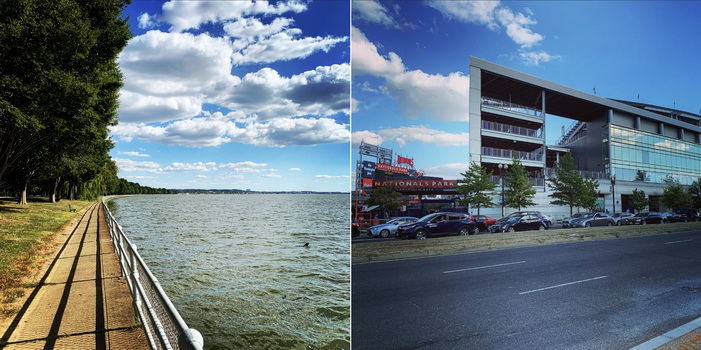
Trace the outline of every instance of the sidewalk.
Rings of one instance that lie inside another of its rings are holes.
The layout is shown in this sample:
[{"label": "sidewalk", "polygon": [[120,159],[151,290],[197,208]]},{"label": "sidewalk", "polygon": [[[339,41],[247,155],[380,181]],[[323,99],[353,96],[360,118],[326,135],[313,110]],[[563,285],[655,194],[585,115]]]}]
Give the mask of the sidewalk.
[{"label": "sidewalk", "polygon": [[630,350],[701,350],[701,317],[688,323],[635,347]]},{"label": "sidewalk", "polygon": [[142,328],[138,326],[132,303],[132,299],[124,277],[120,277],[120,267],[108,231],[101,206],[96,203],[89,207],[59,251],[55,259],[5,333],[0,335],[0,349],[148,349],[148,344]]}]

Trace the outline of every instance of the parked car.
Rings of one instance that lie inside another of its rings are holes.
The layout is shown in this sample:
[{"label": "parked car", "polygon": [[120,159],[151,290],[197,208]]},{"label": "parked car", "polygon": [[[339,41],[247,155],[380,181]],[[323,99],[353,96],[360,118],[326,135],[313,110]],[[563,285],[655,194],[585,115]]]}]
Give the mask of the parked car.
[{"label": "parked car", "polygon": [[588,213],[584,214],[580,217],[572,219],[568,223],[568,227],[581,227],[604,226],[611,226],[616,225],[616,220],[608,214],[599,212],[597,213]]},{"label": "parked car", "polygon": [[[497,220],[494,224],[502,224],[512,218],[517,217],[519,218],[525,215],[534,215],[538,217],[544,224],[545,228],[549,228],[554,223],[551,217],[543,214],[539,211],[518,211],[520,212],[515,212],[508,215]],[[497,229],[495,232],[499,232]]]},{"label": "parked car", "polygon": [[664,223],[663,217],[657,212],[642,212],[644,213],[639,213],[634,216],[630,221],[634,224],[641,224],[646,225],[644,224],[659,223]]},{"label": "parked car", "polygon": [[510,216],[507,220],[499,222],[496,224],[491,226],[490,229],[491,232],[510,232],[530,230],[546,230],[545,224],[539,216],[532,214],[526,214],[519,216]]},{"label": "parked car", "polygon": [[629,224],[629,219],[635,216],[631,213],[616,213],[611,216],[616,220],[616,225],[625,225]]},{"label": "parked car", "polygon": [[497,220],[488,216],[484,215],[473,215],[474,220],[477,224],[480,231],[487,231],[490,226],[495,224]]},{"label": "parked car", "polygon": [[662,219],[663,222],[661,223],[666,223],[677,222],[682,220],[680,215],[676,215],[672,213],[664,212],[660,212],[659,214]]},{"label": "parked car", "polygon": [[479,229],[476,223],[469,214],[461,213],[440,212],[427,215],[415,222],[398,226],[397,231],[397,236],[403,239],[411,238],[424,239],[433,236],[456,234],[461,235],[475,234],[479,233]]},{"label": "parked car", "polygon": [[415,222],[419,219],[415,217],[397,217],[399,218],[394,218],[388,221],[384,224],[378,225],[373,226],[368,229],[368,235],[375,237],[379,237],[386,238],[390,236],[396,236],[397,227],[402,224],[406,224]]},{"label": "parked car", "polygon": [[699,214],[697,210],[692,208],[686,208],[682,209],[679,209],[675,210],[675,214],[679,215],[682,219],[681,221],[698,221],[700,218]]},{"label": "parked car", "polygon": [[572,220],[577,220],[584,216],[586,214],[582,213],[577,213],[572,216],[568,218],[563,219],[561,222],[563,228],[566,228],[575,227],[571,225]]}]

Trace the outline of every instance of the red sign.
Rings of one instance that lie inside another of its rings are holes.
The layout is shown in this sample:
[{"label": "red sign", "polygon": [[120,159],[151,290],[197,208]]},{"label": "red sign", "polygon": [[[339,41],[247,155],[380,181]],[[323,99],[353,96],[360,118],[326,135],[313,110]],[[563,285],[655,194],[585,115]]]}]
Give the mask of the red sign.
[{"label": "red sign", "polygon": [[414,159],[408,158],[403,157],[398,155],[397,158],[397,164],[407,164],[413,168],[414,166]]},{"label": "red sign", "polygon": [[400,167],[393,166],[379,163],[376,164],[376,169],[378,170],[382,170],[389,171],[397,173],[402,173],[406,174],[408,173],[408,169]]},{"label": "red sign", "polygon": [[381,181],[373,181],[373,188],[381,187],[385,187],[394,186],[398,188],[457,188],[457,180],[383,180]]}]

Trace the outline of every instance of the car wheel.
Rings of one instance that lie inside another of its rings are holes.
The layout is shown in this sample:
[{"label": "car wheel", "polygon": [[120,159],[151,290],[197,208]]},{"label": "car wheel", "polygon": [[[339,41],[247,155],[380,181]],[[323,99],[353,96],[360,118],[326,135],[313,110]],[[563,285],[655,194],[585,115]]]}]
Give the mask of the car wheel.
[{"label": "car wheel", "polygon": [[609,221],[607,222],[607,226],[613,226],[613,223]]},{"label": "car wheel", "polygon": [[427,231],[423,230],[420,230],[416,232],[416,239],[426,239],[428,238],[428,234]]},{"label": "car wheel", "polygon": [[585,227],[591,227],[592,226],[591,223],[587,222],[585,225]]},{"label": "car wheel", "polygon": [[480,233],[480,231],[479,226],[478,228],[476,224],[474,228],[472,231],[473,235],[474,233],[475,235]]},{"label": "car wheel", "polygon": [[545,230],[545,226],[541,225],[538,227],[538,230],[542,231]]},{"label": "car wheel", "polygon": [[389,230],[385,229],[383,229],[380,233],[380,237],[385,238],[389,237],[389,232],[390,234]]},{"label": "car wheel", "polygon": [[642,220],[641,223],[641,225],[646,225],[647,224],[646,220]]},{"label": "car wheel", "polygon": [[665,221],[663,218],[661,221],[660,219],[660,224],[664,224],[665,222]]},{"label": "car wheel", "polygon": [[470,231],[468,227],[466,226],[462,226],[464,227],[460,227],[459,231],[458,229],[458,233],[460,236],[464,236],[469,235]]},{"label": "car wheel", "polygon": [[507,231],[508,232],[515,232],[515,228],[513,227],[509,227]]},{"label": "car wheel", "polygon": [[617,220],[616,225],[619,226],[623,225],[622,221],[618,221]]}]

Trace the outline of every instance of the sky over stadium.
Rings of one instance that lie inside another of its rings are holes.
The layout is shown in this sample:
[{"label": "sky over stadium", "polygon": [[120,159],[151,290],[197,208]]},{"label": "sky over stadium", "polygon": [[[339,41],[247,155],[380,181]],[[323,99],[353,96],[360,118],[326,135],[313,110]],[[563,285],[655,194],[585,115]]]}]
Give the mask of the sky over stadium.
[{"label": "sky over stadium", "polygon": [[[454,179],[469,166],[469,119],[468,115],[469,57],[473,56],[569,87],[607,98],[626,100],[679,109],[701,114],[700,64],[701,2],[697,1],[562,1],[518,1],[510,2],[488,1],[352,1],[352,58],[352,164],[358,159],[358,145],[361,140],[393,149],[396,154],[415,159],[415,167],[428,175]],[[562,126],[568,127],[572,121],[549,117],[547,134],[550,145],[560,136]]]},{"label": "sky over stadium", "polygon": [[133,1],[126,10],[133,36],[117,60],[124,77],[118,112],[119,124],[109,129],[116,146],[110,153],[119,168],[118,176],[147,186],[180,189],[249,189],[259,191],[348,191],[350,176],[350,1],[255,1]]}]

